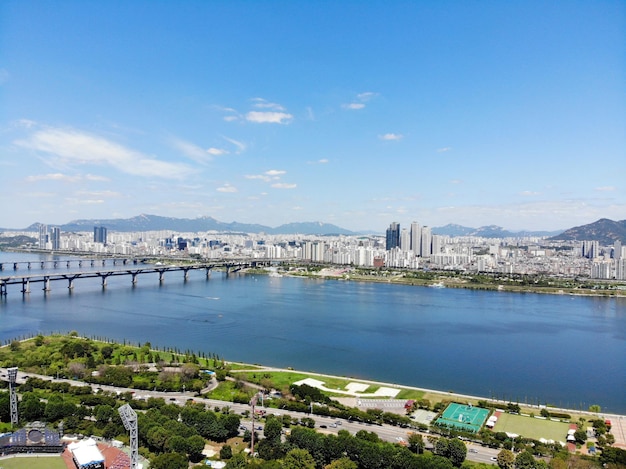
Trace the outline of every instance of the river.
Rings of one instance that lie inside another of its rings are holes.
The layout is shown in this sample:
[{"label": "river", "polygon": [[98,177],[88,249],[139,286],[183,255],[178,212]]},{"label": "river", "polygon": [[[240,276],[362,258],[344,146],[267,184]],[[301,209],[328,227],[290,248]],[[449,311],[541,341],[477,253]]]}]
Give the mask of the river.
[{"label": "river", "polygon": [[[203,271],[191,271],[186,283],[181,272],[167,273],[161,286],[155,273],[138,276],[138,285],[132,288],[130,276],[110,277],[104,290],[98,279],[77,279],[71,295],[65,281],[51,282],[52,291],[44,295],[39,284],[31,285],[31,293],[23,296],[18,286],[9,286],[8,295],[0,301],[0,338],[1,342],[38,333],[77,331],[82,335],[104,337],[208,353],[217,353],[224,359],[374,380],[478,396],[586,410],[590,404],[599,404],[604,412],[626,414],[626,298],[612,298],[483,291],[257,275],[229,275],[213,271],[208,281]],[[50,259],[38,255],[0,252],[0,262]],[[12,265],[6,265],[0,276],[15,275]],[[78,270],[61,265],[55,272]],[[43,272],[36,264],[29,273]],[[18,273],[27,273],[22,265]]]}]

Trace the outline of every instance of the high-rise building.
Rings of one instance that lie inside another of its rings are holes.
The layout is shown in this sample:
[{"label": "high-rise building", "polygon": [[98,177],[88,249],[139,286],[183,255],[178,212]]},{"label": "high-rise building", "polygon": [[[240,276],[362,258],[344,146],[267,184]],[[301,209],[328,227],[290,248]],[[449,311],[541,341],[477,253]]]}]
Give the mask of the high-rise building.
[{"label": "high-rise building", "polygon": [[410,250],[410,236],[409,231],[405,228],[403,228],[400,233],[400,247],[403,252],[409,252]]},{"label": "high-rise building", "polygon": [[47,249],[48,237],[48,229],[47,225],[40,224],[39,229],[39,240],[38,245],[39,249]]},{"label": "high-rise building", "polygon": [[420,257],[429,257],[432,253],[432,235],[431,230],[428,226],[423,226],[421,232],[421,238]]},{"label": "high-rise building", "polygon": [[392,222],[389,227],[386,231],[386,250],[390,250],[400,246],[400,224],[396,222]]},{"label": "high-rise building", "polygon": [[99,243],[106,244],[107,242],[107,228],[102,226],[96,227],[98,226],[94,227],[94,242]]},{"label": "high-rise building", "polygon": [[416,222],[412,222],[411,225],[410,236],[411,244],[410,249],[416,256],[420,256],[421,246],[421,230],[420,225]]},{"label": "high-rise building", "polygon": [[54,227],[50,229],[50,236],[49,236],[51,244],[51,249],[54,250],[59,250],[60,248],[60,228],[56,227]]}]

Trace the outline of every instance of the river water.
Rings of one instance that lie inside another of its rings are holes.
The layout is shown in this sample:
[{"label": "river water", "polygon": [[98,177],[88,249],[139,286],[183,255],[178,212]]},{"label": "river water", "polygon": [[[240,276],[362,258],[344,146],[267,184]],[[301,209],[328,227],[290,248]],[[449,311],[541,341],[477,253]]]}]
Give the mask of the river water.
[{"label": "river water", "polygon": [[[156,274],[139,275],[137,286],[132,288],[130,276],[110,277],[104,290],[98,279],[78,279],[70,295],[66,281],[51,282],[52,291],[44,295],[39,284],[31,285],[31,293],[23,296],[18,286],[9,287],[8,295],[0,301],[0,340],[4,342],[30,334],[77,330],[81,335],[104,337],[208,353],[216,353],[228,360],[299,369],[480,396],[586,410],[590,404],[600,404],[603,411],[626,414],[626,298],[610,298],[508,293],[406,286],[399,285],[237,274],[228,276],[214,271],[207,281],[204,271],[195,271],[185,283],[182,272],[169,272],[160,286]],[[41,259],[37,255],[0,253],[0,262]],[[37,264],[28,273],[21,265],[18,274],[43,272]],[[54,272],[74,271],[79,268],[60,266]],[[0,275],[15,275],[11,264]]]}]

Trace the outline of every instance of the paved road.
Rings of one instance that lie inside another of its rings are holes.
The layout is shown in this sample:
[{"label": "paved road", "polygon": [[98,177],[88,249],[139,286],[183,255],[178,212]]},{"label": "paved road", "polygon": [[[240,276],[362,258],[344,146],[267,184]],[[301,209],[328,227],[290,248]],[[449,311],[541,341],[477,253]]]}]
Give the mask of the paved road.
[{"label": "paved road", "polygon": [[[238,414],[251,411],[250,405],[197,397],[191,392],[165,392],[141,390],[111,386],[86,383],[81,381],[66,379],[58,379],[48,376],[18,371],[16,382],[20,384],[25,382],[30,377],[35,377],[49,381],[66,382],[74,386],[82,386],[89,385],[96,391],[100,389],[104,391],[120,394],[127,392],[133,392],[135,399],[162,398],[168,403],[183,405],[188,401],[192,401],[205,404],[208,408],[227,407]],[[288,414],[293,418],[300,419],[306,417],[314,419],[316,430],[328,433],[336,433],[342,429],[354,434],[360,430],[364,430],[376,433],[382,440],[397,443],[407,440],[409,433],[414,431],[389,425],[382,425],[368,424],[306,413],[290,411],[272,408],[266,408],[266,412],[278,415]],[[473,444],[468,444],[467,460],[495,464],[494,459],[499,451]],[[6,369],[0,368],[0,380],[9,381]],[[242,419],[242,426],[251,429],[251,419]],[[255,421],[254,425],[259,433],[263,432],[263,424]],[[428,433],[421,433],[427,442]],[[264,408],[257,405],[257,409]],[[339,423],[336,427],[331,425]],[[325,428],[321,428],[322,424]]]}]

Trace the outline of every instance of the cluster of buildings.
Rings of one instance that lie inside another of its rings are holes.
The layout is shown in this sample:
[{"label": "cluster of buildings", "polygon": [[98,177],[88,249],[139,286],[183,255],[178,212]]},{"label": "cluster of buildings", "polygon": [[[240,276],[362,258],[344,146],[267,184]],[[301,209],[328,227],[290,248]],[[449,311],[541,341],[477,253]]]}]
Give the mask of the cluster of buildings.
[{"label": "cluster of buildings", "polygon": [[432,229],[415,222],[403,229],[398,222],[392,222],[384,235],[349,236],[345,235],[325,236],[296,234],[272,235],[261,233],[223,233],[219,232],[181,233],[170,231],[130,232],[108,232],[106,227],[95,226],[92,233],[61,233],[59,228],[40,225],[38,249],[57,251],[87,252],[129,256],[193,257],[210,260],[231,257],[305,261],[370,268],[436,269],[509,274],[540,274],[567,277],[626,280],[626,248],[618,240],[612,246],[603,246],[597,241],[554,241],[539,237],[509,238],[487,238],[471,236],[452,236],[433,234]]}]

